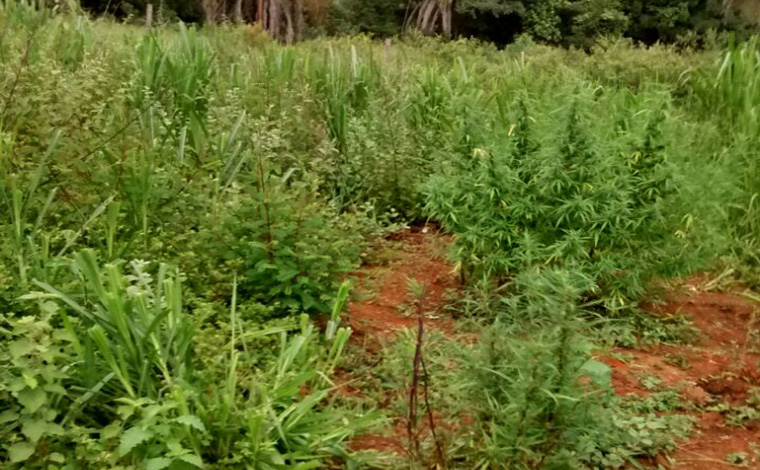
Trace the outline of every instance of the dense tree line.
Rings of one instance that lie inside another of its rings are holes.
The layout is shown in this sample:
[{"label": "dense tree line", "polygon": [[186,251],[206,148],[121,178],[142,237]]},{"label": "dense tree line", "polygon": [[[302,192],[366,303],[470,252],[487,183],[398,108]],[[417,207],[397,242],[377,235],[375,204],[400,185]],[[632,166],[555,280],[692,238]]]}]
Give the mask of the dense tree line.
[{"label": "dense tree line", "polygon": [[671,42],[685,38],[690,41],[699,41],[701,36],[709,30],[741,30],[760,23],[760,3],[755,0],[442,0],[81,0],[82,6],[93,13],[113,15],[120,18],[139,17],[145,10],[147,3],[152,2],[162,18],[177,18],[187,22],[224,21],[259,22],[273,35],[288,41],[300,38],[305,32],[338,34],[363,32],[382,37],[397,34],[409,29],[419,29],[425,33],[449,36],[472,36],[502,44],[510,42],[518,35],[527,34],[539,41],[568,46],[589,47],[600,36],[623,35],[644,43]]}]

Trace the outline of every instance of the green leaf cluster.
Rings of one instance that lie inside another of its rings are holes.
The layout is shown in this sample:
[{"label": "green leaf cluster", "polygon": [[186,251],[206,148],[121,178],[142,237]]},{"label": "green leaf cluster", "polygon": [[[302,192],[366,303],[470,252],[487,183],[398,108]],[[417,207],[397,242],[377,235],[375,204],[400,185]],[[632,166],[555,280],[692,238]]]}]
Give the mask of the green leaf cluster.
[{"label": "green leaf cluster", "polygon": [[[426,183],[427,212],[455,236],[455,254],[463,275],[473,282],[508,284],[521,276],[551,268],[577,270],[593,280],[585,293],[586,298],[601,298],[610,309],[629,306],[643,293],[651,276],[658,272],[657,252],[673,241],[673,230],[662,205],[676,190],[660,129],[662,115],[650,116],[642,136],[636,136],[625,154],[605,155],[589,130],[590,122],[579,99],[573,99],[564,112],[564,125],[557,136],[538,137],[526,98],[519,98],[515,106],[515,118],[501,146],[488,148],[476,148],[472,154],[460,157]],[[543,147],[539,142],[557,142]]]}]

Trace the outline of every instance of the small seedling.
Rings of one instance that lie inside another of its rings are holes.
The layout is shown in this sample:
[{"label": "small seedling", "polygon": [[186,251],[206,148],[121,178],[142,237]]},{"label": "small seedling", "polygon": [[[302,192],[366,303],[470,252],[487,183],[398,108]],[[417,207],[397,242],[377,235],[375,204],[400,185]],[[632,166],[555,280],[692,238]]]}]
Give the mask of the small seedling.
[{"label": "small seedling", "polygon": [[726,456],[726,460],[729,464],[739,466],[748,466],[750,459],[748,452],[737,452],[735,453],[731,453]]},{"label": "small seedling", "polygon": [[653,391],[659,389],[662,383],[662,379],[650,374],[642,374],[639,379],[641,384],[645,389],[649,391]]},{"label": "small seedling", "polygon": [[688,357],[683,354],[679,353],[674,353],[676,354],[671,354],[667,355],[665,359],[665,363],[673,366],[678,368],[682,370],[689,370],[692,366],[689,361]]}]

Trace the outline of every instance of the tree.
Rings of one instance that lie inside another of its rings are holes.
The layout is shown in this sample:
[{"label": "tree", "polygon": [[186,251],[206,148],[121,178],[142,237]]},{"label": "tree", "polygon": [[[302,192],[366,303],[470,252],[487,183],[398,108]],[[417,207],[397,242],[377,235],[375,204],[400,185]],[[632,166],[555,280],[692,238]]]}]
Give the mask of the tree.
[{"label": "tree", "polygon": [[730,19],[738,18],[756,25],[760,25],[760,3],[756,0],[722,0],[723,13]]},{"label": "tree", "polygon": [[153,3],[155,8],[159,10],[162,15],[172,18],[176,17],[182,21],[191,23],[203,21],[205,15],[202,3],[202,0],[150,0],[80,0],[81,7],[91,13],[112,15],[118,18],[141,17],[145,14],[148,3]]},{"label": "tree", "polygon": [[412,13],[405,29],[414,28],[426,34],[433,34],[439,32],[446,37],[452,37],[452,12],[454,0],[424,0],[417,4]]},{"label": "tree", "polygon": [[272,37],[290,44],[302,38],[305,26],[303,10],[301,0],[204,0],[203,7],[207,21],[219,22],[231,19],[238,22],[258,22]]},{"label": "tree", "polygon": [[489,14],[496,18],[508,15],[515,14],[522,16],[525,14],[526,8],[524,2],[520,0],[459,0],[455,8],[457,12],[464,15],[468,15],[474,18],[482,14]]},{"label": "tree", "polygon": [[723,15],[722,0],[632,0],[626,4],[625,13],[632,20],[626,34],[636,40],[650,44],[656,42],[672,42],[692,31],[699,34],[711,28],[716,29],[722,26]]},{"label": "tree", "polygon": [[287,43],[295,41],[304,36],[307,20],[310,26],[332,34],[369,33],[376,36],[391,36],[411,28],[427,34],[439,34],[445,37],[471,36],[505,45],[521,34],[528,34],[537,41],[589,49],[601,36],[624,35],[642,43],[673,42],[688,35],[695,39],[710,29],[742,30],[749,25],[760,26],[760,0],[80,0],[83,7],[96,14],[106,13],[120,18],[139,17],[145,14],[147,1],[151,1],[164,19],[177,18],[186,22],[217,22],[230,21],[260,24],[272,37]]},{"label": "tree", "polygon": [[620,36],[627,30],[629,19],[625,14],[620,0],[578,0],[569,3],[567,8],[570,18],[570,35],[565,38],[566,43],[584,48],[590,48],[600,36]]},{"label": "tree", "polygon": [[524,18],[526,31],[528,31],[534,38],[551,43],[559,43],[562,38],[562,19],[560,15],[560,10],[564,4],[564,0],[536,0],[528,7]]},{"label": "tree", "polygon": [[329,19],[326,28],[332,34],[344,34],[367,33],[379,37],[387,37],[401,33],[405,20],[409,4],[405,1],[395,0],[376,0],[372,1],[362,0],[334,0],[331,4],[329,10]]}]

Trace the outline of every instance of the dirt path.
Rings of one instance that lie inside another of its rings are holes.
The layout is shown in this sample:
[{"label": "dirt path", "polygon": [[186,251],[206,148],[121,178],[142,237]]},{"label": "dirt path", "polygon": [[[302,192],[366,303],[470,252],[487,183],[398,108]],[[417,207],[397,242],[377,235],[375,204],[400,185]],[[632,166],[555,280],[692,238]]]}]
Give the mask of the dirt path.
[{"label": "dirt path", "polygon": [[[381,258],[363,267],[358,274],[361,299],[353,302],[349,306],[348,321],[353,330],[352,339],[358,346],[369,354],[377,353],[403,329],[416,329],[418,320],[416,316],[417,308],[408,286],[410,278],[424,287],[422,307],[425,331],[439,330],[448,335],[454,335],[454,320],[442,311],[448,300],[448,295],[454,295],[460,286],[452,265],[445,261],[445,251],[451,241],[432,227],[425,228],[404,230],[395,234],[386,243],[390,245],[380,250]],[[397,416],[391,419],[390,435],[366,434],[355,437],[350,445],[353,450],[375,450],[398,456],[406,455],[406,416]],[[348,393],[362,394],[357,389]]]},{"label": "dirt path", "polygon": [[349,307],[349,323],[354,331],[354,337],[366,342],[368,347],[375,348],[379,341],[388,339],[401,329],[416,328],[417,320],[415,315],[416,307],[412,307],[414,302],[408,288],[408,280],[412,279],[424,286],[423,309],[425,313],[425,327],[438,329],[447,332],[453,332],[454,323],[452,319],[442,314],[441,309],[446,303],[446,295],[456,289],[458,285],[452,266],[443,259],[445,246],[450,241],[430,228],[399,231],[391,240],[395,249],[391,258],[378,264],[373,264],[363,267],[359,274],[360,282],[360,290],[365,298],[351,303]]},{"label": "dirt path", "polygon": [[[700,292],[687,284],[688,294],[671,295],[666,304],[656,309],[659,313],[688,315],[702,334],[695,344],[686,346],[657,346],[650,349],[618,349],[613,357],[602,358],[613,370],[613,385],[618,395],[636,394],[642,397],[651,393],[646,381],[654,377],[661,382],[660,386],[678,390],[681,398],[694,405],[694,410],[689,412],[697,421],[693,435],[669,456],[660,456],[656,463],[673,470],[725,470],[739,468],[760,469],[760,413],[756,416],[745,407],[754,394],[760,393],[760,357],[760,345],[757,318],[758,306],[738,293]],[[746,416],[740,426],[728,422],[727,417],[732,415],[736,418]]]}]

